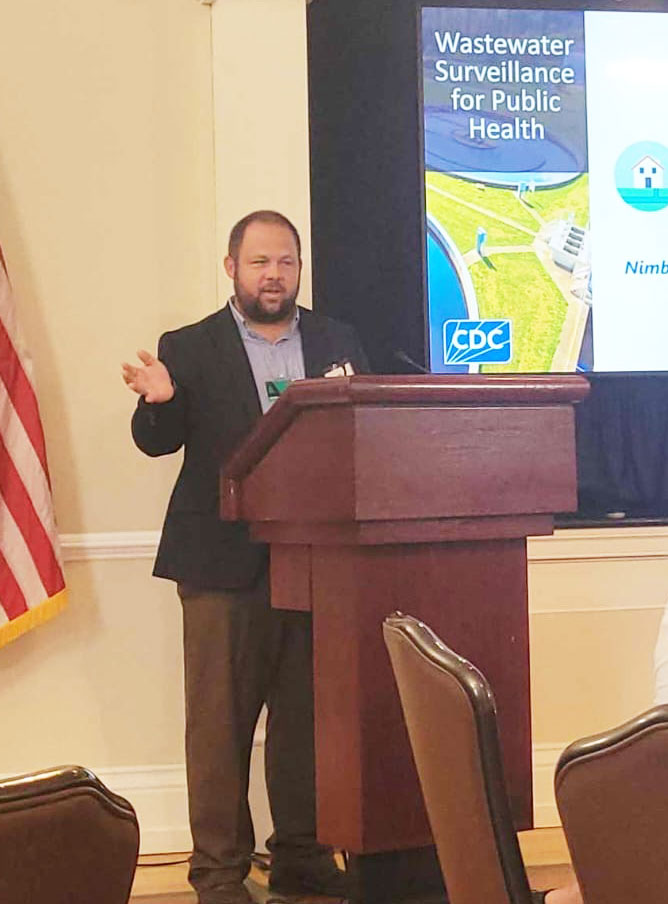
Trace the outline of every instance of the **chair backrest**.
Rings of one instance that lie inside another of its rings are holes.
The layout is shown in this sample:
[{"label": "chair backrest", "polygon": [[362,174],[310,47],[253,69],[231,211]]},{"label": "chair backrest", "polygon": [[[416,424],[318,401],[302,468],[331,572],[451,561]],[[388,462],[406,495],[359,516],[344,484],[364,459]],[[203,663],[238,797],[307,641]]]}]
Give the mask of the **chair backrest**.
[{"label": "chair backrest", "polygon": [[473,665],[452,651],[425,625],[414,618],[398,613],[385,619],[383,630],[391,660],[433,836],[451,904],[529,904],[531,896],[510,812],[502,769],[493,695],[487,681]]},{"label": "chair backrest", "polygon": [[89,770],[76,766],[67,766],[21,776],[0,782],[0,901],[14,904],[124,904],[128,901],[136,865],[139,842],[139,829],[133,808],[126,800],[110,792]]},{"label": "chair backrest", "polygon": [[628,904],[635,901],[644,904],[664,904],[668,898],[668,706],[660,706],[646,712],[617,728],[573,743],[560,755],[555,774],[555,793],[575,871],[587,904]]}]

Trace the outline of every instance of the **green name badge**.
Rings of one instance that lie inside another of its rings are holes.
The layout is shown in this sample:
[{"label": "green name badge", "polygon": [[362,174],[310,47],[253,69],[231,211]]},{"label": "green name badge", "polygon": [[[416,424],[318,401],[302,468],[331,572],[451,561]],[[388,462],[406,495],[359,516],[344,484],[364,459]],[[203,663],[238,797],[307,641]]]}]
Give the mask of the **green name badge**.
[{"label": "green name badge", "polygon": [[265,382],[265,386],[269,400],[274,401],[285,391],[292,381],[288,379],[276,379],[274,380],[269,380]]}]

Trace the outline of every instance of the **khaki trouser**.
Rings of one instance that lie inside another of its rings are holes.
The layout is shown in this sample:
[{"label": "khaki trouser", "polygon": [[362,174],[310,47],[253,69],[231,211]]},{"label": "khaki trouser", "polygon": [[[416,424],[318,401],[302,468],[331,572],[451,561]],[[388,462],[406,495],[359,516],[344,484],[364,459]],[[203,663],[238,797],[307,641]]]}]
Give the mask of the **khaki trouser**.
[{"label": "khaki trouser", "polygon": [[268,713],[265,752],[265,772],[274,831],[267,843],[275,858],[297,859],[328,850],[315,842],[315,809],[311,617],[309,613],[271,610],[266,574],[250,589],[227,591],[206,591],[179,584],[184,622],[186,721],[186,756],[190,820],[194,846],[189,879],[204,901],[215,901],[215,889],[243,880],[248,873],[255,841],[248,803],[249,766],[254,731],[263,703],[267,703]]}]

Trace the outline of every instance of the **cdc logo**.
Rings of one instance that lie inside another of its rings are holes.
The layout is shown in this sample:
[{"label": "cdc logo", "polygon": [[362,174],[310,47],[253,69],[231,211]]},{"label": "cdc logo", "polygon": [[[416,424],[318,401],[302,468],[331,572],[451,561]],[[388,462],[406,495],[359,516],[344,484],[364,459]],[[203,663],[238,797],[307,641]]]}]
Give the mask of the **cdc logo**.
[{"label": "cdc logo", "polygon": [[505,363],[511,360],[511,320],[449,320],[444,322],[444,359],[446,364],[477,363]]}]

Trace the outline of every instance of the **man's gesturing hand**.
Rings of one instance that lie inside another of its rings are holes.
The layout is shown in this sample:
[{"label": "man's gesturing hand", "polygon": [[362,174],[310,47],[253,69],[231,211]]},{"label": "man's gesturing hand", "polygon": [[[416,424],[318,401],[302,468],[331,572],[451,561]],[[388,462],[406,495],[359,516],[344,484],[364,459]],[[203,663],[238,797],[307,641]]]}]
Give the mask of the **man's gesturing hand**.
[{"label": "man's gesturing hand", "polygon": [[136,353],[144,366],[134,366],[128,363],[123,363],[122,368],[123,379],[130,389],[143,396],[148,403],[160,403],[170,401],[174,395],[174,387],[168,371],[163,363],[145,350],[141,350]]}]

